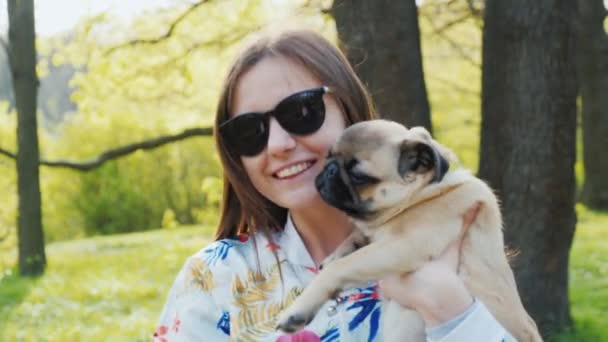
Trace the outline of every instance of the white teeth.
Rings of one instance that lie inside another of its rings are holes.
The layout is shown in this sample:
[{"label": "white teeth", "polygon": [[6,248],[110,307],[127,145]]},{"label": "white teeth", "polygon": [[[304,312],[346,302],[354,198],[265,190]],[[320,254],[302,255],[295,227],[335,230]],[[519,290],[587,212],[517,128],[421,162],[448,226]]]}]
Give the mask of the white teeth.
[{"label": "white teeth", "polygon": [[284,178],[292,176],[301,172],[309,168],[312,164],[312,162],[303,162],[301,163],[295,164],[287,168],[283,169],[276,173],[277,178]]}]

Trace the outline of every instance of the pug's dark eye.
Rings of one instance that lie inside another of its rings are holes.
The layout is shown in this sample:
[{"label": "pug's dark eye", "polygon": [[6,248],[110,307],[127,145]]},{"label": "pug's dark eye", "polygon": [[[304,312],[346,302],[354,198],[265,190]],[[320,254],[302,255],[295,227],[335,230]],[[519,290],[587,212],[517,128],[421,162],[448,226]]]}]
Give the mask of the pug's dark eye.
[{"label": "pug's dark eye", "polygon": [[354,171],[356,172],[351,172],[350,177],[352,184],[356,186],[360,186],[364,185],[375,184],[379,182],[377,178],[366,175],[362,173],[358,172]]},{"label": "pug's dark eye", "polygon": [[413,169],[417,169],[420,165],[426,169],[431,169],[434,165],[434,161],[432,153],[433,152],[428,149],[430,148],[424,147],[426,148],[421,148],[418,152],[418,154],[415,166]]},{"label": "pug's dark eye", "polygon": [[346,170],[350,172],[358,163],[358,160],[354,158],[352,159],[350,159],[345,165]]}]

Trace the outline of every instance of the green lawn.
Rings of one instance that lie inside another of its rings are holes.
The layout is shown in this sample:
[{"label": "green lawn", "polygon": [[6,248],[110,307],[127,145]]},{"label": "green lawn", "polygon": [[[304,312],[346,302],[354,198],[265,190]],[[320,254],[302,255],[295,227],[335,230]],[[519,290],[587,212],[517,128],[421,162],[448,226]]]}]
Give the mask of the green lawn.
[{"label": "green lawn", "polygon": [[[209,228],[189,227],[179,229],[120,235],[109,237],[87,239],[51,244],[48,248],[49,267],[45,275],[37,279],[25,279],[6,274],[0,281],[0,341],[148,341],[171,283],[186,257],[206,244],[211,233]],[[578,329],[562,337],[559,341],[608,341],[608,255],[608,240],[604,238],[608,227],[608,214],[600,214],[588,211],[583,207],[578,207],[579,223],[572,254],[571,281],[572,309]]]},{"label": "green lawn", "polygon": [[87,239],[52,244],[48,246],[48,268],[45,275],[38,279],[25,279],[6,274],[0,282],[0,341],[149,341],[169,287],[186,257],[208,243],[210,231],[199,226],[168,231],[156,231]]},{"label": "green lawn", "polygon": [[575,321],[575,331],[565,334],[558,340],[562,342],[571,341],[608,341],[608,213],[596,213],[585,209],[581,204],[577,206],[578,221],[577,230],[571,255],[570,272],[570,296],[573,314]]}]

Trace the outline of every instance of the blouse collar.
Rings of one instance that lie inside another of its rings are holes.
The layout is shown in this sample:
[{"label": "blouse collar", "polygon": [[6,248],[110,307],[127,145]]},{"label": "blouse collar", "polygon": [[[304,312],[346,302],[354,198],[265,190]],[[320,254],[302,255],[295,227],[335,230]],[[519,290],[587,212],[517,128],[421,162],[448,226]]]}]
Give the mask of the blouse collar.
[{"label": "blouse collar", "polygon": [[294,224],[290,215],[288,215],[284,228],[278,239],[278,245],[288,261],[292,264],[302,266],[308,268],[316,269],[315,264],[307,249]]}]

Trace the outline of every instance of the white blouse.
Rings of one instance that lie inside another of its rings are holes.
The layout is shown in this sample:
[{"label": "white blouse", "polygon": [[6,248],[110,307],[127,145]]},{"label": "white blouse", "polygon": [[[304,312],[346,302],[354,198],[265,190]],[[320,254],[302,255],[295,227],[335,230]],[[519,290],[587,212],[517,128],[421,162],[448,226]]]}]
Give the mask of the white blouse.
[{"label": "white blouse", "polygon": [[[276,331],[278,313],[289,305],[318,272],[291,220],[287,219],[283,232],[274,234],[272,243],[261,234],[253,236],[242,235],[237,238],[215,241],[189,258],[179,273],[170,291],[157,328],[154,334],[154,341],[319,341],[381,341],[380,326],[382,303],[379,298],[376,284],[372,282],[341,292],[337,299],[328,301],[304,330],[295,335],[289,335]],[[457,342],[462,341],[513,341],[482,304],[478,300],[454,326],[436,328],[429,332],[429,341]],[[272,251],[276,251],[281,268],[277,267],[277,259]]]}]

